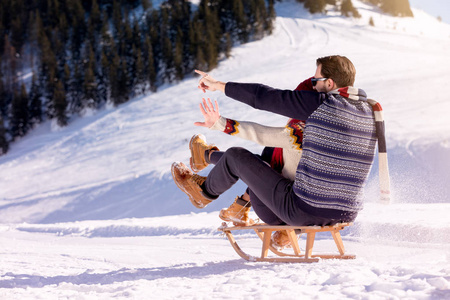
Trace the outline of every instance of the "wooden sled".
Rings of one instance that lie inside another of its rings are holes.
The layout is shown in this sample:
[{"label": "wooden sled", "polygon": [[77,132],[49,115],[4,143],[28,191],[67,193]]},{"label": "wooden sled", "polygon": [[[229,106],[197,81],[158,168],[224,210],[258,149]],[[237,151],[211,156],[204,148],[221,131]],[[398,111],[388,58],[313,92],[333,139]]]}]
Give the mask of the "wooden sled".
[{"label": "wooden sled", "polygon": [[[352,223],[341,223],[331,226],[286,226],[288,225],[273,226],[265,224],[257,224],[249,226],[236,226],[228,227],[225,222],[217,230],[224,232],[237,254],[248,261],[285,262],[297,262],[306,263],[317,262],[321,259],[355,259],[356,255],[345,254],[345,250],[340,233],[341,230],[348,226],[352,225]],[[260,257],[251,256],[243,251],[239,246],[233,236],[232,231],[236,230],[254,230],[262,241],[262,251]],[[332,235],[339,252],[339,254],[313,254],[312,251],[316,233],[329,231]],[[271,245],[272,232],[285,229],[292,244],[293,254],[289,254],[281,251]],[[301,253],[297,237],[299,233],[306,233],[306,247],[304,255]],[[278,257],[268,257],[269,250]]]}]

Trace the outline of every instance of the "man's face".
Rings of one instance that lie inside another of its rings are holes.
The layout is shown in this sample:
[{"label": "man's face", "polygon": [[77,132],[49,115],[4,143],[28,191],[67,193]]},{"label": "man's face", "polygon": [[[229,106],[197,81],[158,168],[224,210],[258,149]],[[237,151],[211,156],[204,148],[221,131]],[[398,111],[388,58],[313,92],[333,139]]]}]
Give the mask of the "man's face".
[{"label": "man's face", "polygon": [[[315,86],[313,88],[319,92],[328,92],[332,89],[329,89],[327,81],[329,80],[324,80],[326,81],[317,81]],[[321,73],[322,64],[318,65],[315,73],[314,78],[322,78],[324,77]]]}]

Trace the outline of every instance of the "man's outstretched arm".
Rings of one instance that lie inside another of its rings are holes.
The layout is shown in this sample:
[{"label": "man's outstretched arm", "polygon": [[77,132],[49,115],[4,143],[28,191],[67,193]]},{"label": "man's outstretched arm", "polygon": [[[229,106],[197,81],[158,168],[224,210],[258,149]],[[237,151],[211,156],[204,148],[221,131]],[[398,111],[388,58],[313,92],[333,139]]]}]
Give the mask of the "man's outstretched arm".
[{"label": "man's outstretched arm", "polygon": [[222,91],[229,97],[233,99],[244,103],[254,108],[271,112],[297,119],[306,120],[312,112],[314,112],[323,101],[325,94],[314,92],[282,90],[269,87],[261,84],[247,83],[223,82],[216,80],[204,72],[196,70],[195,72],[203,76],[199,82],[198,88],[206,92],[206,90],[213,91]]}]

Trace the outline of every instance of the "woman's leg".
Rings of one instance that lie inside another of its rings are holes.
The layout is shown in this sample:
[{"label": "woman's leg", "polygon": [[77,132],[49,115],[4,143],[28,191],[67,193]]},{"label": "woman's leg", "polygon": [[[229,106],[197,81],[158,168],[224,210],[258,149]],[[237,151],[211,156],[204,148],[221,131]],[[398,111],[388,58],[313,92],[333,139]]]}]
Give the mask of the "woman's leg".
[{"label": "woman's leg", "polygon": [[[248,186],[252,194],[256,198],[254,203],[251,196],[252,205],[259,217],[264,221],[273,224],[286,224],[278,214],[286,215],[282,212],[285,208],[285,198],[293,191],[283,188],[287,185],[292,185],[291,181],[285,178],[274,170],[258,156],[242,148],[230,148],[225,152],[219,155],[216,151],[211,154],[211,161],[215,161],[216,165],[211,171],[204,184],[205,191],[212,196],[216,196],[221,194],[227,190],[240,179],[244,181]],[[279,187],[283,190],[276,193],[274,193]],[[220,155],[220,159],[217,161],[214,160]],[[273,196],[277,194],[276,199]],[[254,207],[256,203],[258,208]]]}]

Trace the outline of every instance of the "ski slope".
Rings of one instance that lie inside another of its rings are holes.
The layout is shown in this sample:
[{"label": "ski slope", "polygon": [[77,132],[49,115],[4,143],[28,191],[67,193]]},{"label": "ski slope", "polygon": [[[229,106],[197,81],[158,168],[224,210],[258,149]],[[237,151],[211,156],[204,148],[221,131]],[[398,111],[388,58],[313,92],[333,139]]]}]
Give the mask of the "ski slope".
[{"label": "ski slope", "polygon": [[[310,16],[296,1],[286,1],[276,4],[277,15],[275,32],[264,39],[234,48],[230,59],[224,60],[210,74],[221,81],[259,82],[280,88],[294,89],[300,81],[314,75],[316,57],[334,54],[345,55],[353,61],[357,70],[356,86],[364,89],[369,96],[382,104],[386,121],[388,150],[391,175],[392,205],[378,205],[377,161],[374,165],[366,190],[366,205],[353,226],[342,233],[347,251],[358,255],[355,261],[324,261],[311,265],[251,263],[241,260],[216,229],[221,223],[217,212],[244,191],[244,185],[239,184],[203,210],[195,209],[172,181],[169,168],[173,161],[189,161],[187,142],[194,133],[201,133],[222,149],[242,145],[258,154],[263,147],[193,125],[202,118],[197,106],[203,96],[218,99],[223,116],[277,126],[285,125],[286,118],[255,110],[217,93],[202,94],[196,87],[198,78],[191,77],[175,85],[164,86],[156,93],[135,99],[115,109],[110,107],[74,120],[64,129],[47,122],[13,145],[7,155],[0,157],[0,299],[108,299],[113,298],[158,299],[299,299],[299,294],[306,299],[450,299],[450,222],[448,218],[450,211],[450,103],[446,87],[450,65],[450,25],[438,21],[421,11],[413,9],[416,18],[399,19],[380,14],[376,9],[358,1],[352,1],[362,15],[361,19],[346,19],[332,13],[326,16]],[[249,233],[238,236],[243,246],[258,252],[259,240]],[[325,234],[318,237],[315,248],[334,251],[334,241]],[[370,16],[374,19],[375,27],[367,26]]]}]

